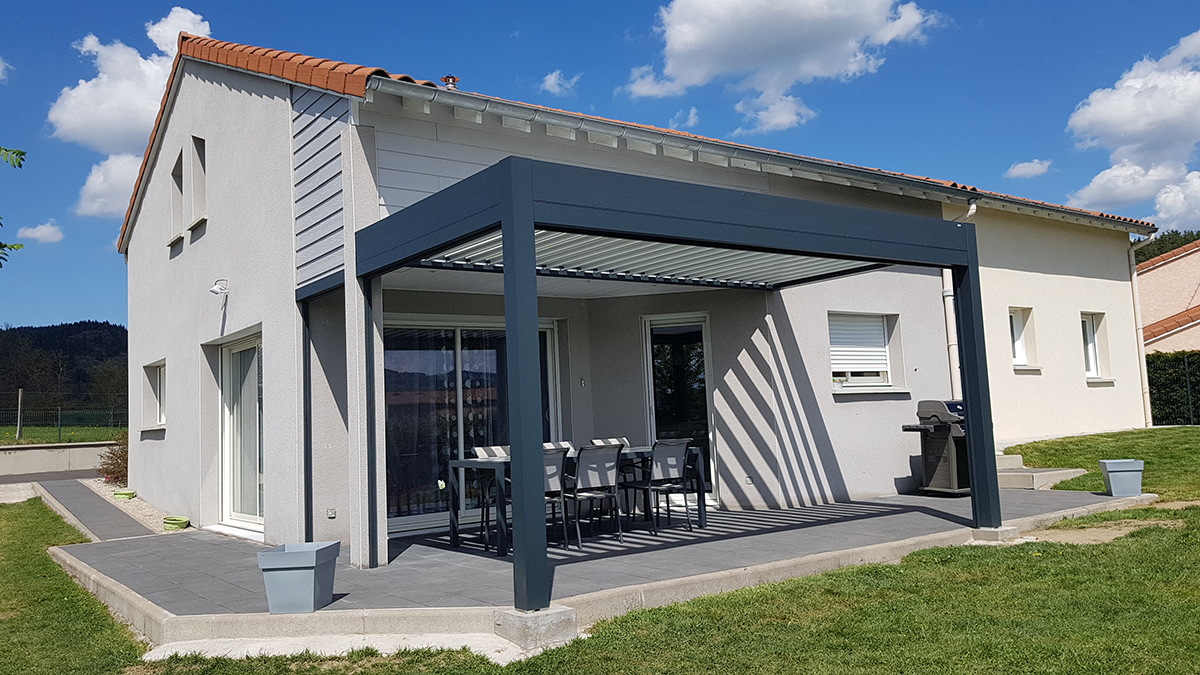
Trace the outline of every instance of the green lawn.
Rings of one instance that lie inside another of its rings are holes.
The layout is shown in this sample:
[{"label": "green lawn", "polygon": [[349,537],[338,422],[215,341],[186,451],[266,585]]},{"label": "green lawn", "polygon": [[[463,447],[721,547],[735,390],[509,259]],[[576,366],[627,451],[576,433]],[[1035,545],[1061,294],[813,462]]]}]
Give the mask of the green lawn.
[{"label": "green lawn", "polygon": [[[36,499],[19,505],[0,506],[0,614],[0,673],[87,673],[239,675],[253,673],[484,673],[502,675],[577,673],[581,675],[759,673],[1193,673],[1200,656],[1200,506],[1176,511],[1147,508],[1096,515],[1062,524],[1068,527],[1128,518],[1184,520],[1183,529],[1147,528],[1105,544],[1081,546],[1040,542],[1007,547],[962,547],[931,549],[910,554],[901,565],[869,565],[713,596],[662,608],[638,611],[594,626],[592,636],[503,669],[465,651],[418,651],[382,656],[368,650],[345,657],[264,657],[240,660],[178,657],[154,665],[137,662],[142,647],[44,555],[45,546],[82,539]],[[1048,447],[1046,461],[1057,466],[1085,465],[1098,457],[1137,457],[1147,460],[1147,487],[1176,499],[1200,494],[1200,475],[1186,455],[1200,443],[1200,433],[1191,429],[1165,429],[1093,436],[1095,448],[1079,447],[1084,438],[1032,445],[1035,452]]]},{"label": "green lawn", "polygon": [[1088,469],[1089,474],[1058,484],[1055,489],[1090,491],[1104,491],[1104,485],[1097,461],[1101,459],[1141,459],[1145,461],[1142,491],[1157,494],[1165,501],[1200,499],[1200,427],[1172,427],[1157,429],[1145,429],[1034,442],[1008,448],[1005,453],[1023,455],[1025,464],[1031,467],[1078,468]]},{"label": "green lawn", "polygon": [[[16,440],[16,428],[12,426],[6,427],[0,426],[0,446],[18,444],[59,443],[59,428],[55,426],[49,427],[23,427],[21,440]],[[86,442],[115,440],[125,432],[126,428],[108,427],[65,427],[61,429],[61,442]]]},{"label": "green lawn", "polygon": [[137,662],[143,650],[127,629],[113,620],[104,606],[73,581],[45,552],[48,546],[88,541],[36,498],[18,504],[0,504],[0,596],[0,673],[35,675],[99,674],[120,672],[123,667]]}]

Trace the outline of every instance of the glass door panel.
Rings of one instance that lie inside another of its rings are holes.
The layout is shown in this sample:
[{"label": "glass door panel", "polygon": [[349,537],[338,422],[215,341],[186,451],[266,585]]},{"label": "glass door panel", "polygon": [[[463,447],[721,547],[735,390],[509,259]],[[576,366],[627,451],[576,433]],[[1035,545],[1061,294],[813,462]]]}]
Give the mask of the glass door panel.
[{"label": "glass door panel", "polygon": [[233,348],[226,352],[226,365],[224,395],[226,403],[227,444],[226,459],[226,498],[228,519],[261,525],[263,521],[263,455],[262,410],[263,400],[261,343],[249,347]]},{"label": "glass door panel", "polygon": [[385,353],[387,502],[388,517],[403,517],[448,510],[448,493],[444,490],[448,480],[448,460],[458,454],[458,408],[455,330],[389,329],[384,333]]},{"label": "glass door panel", "polygon": [[651,346],[650,350],[652,370],[654,402],[653,414],[656,439],[691,438],[694,444],[702,449],[705,464],[709,469],[706,473],[711,483],[711,460],[708,439],[708,400],[705,372],[704,327],[698,324],[686,325],[650,326]]},{"label": "glass door panel", "polygon": [[[384,330],[384,357],[387,422],[386,434],[388,518],[393,519],[441,513],[449,509],[448,479],[450,459],[468,455],[468,449],[477,446],[509,444],[508,391],[505,330],[494,328],[389,328]],[[549,331],[540,331],[543,439],[552,441],[552,428]],[[479,496],[474,480],[463,484],[463,506],[467,509],[479,508]],[[393,521],[393,527],[430,526],[434,523],[415,517],[407,521]]]}]

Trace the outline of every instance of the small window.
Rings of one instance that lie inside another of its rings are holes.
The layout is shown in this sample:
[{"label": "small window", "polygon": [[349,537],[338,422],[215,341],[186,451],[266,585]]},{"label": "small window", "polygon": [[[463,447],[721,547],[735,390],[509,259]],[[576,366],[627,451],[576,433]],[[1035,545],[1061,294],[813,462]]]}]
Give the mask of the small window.
[{"label": "small window", "polygon": [[884,315],[870,314],[829,314],[830,358],[834,387],[849,385],[891,385],[887,319]]},{"label": "small window", "polygon": [[1083,340],[1085,373],[1088,378],[1101,378],[1100,354],[1098,335],[1103,315],[1084,313],[1081,317],[1082,336]]},{"label": "small window", "polygon": [[1028,355],[1026,347],[1025,332],[1026,328],[1025,311],[1019,308],[1010,308],[1009,315],[1009,321],[1013,366],[1025,366],[1029,364]]},{"label": "small window", "polygon": [[157,382],[156,389],[157,423],[163,426],[166,422],[166,367],[163,363],[155,368]]},{"label": "small window", "polygon": [[181,151],[171,173],[171,240],[172,244],[181,235],[184,225],[184,178],[183,155]]},{"label": "small window", "polygon": [[164,360],[143,367],[144,376],[143,381],[142,410],[142,429],[150,429],[165,426],[167,413],[166,404],[166,366]]},{"label": "small window", "polygon": [[206,171],[205,140],[198,137],[192,137],[192,143],[193,149],[191,167],[191,199],[192,211],[189,229],[193,229],[205,223],[207,214],[206,205]]}]

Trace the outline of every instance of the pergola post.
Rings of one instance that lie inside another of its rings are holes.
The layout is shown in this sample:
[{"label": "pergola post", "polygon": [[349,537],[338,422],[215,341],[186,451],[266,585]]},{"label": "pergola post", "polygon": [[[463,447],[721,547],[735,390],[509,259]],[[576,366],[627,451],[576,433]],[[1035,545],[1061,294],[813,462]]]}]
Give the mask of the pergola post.
[{"label": "pergola post", "polygon": [[977,244],[974,224],[962,223],[967,239],[968,265],[952,267],[957,327],[960,349],[960,368],[967,426],[968,460],[974,527],[1001,527],[1002,523],[995,455],[995,449],[985,346]]},{"label": "pergola post", "polygon": [[530,168],[527,162],[514,159],[509,165],[511,190],[505,190],[502,217],[504,302],[506,327],[506,354],[508,377],[509,438],[511,458],[513,545],[514,605],[517,609],[531,611],[549,607],[551,588],[547,555],[542,447],[541,391],[535,238]]}]

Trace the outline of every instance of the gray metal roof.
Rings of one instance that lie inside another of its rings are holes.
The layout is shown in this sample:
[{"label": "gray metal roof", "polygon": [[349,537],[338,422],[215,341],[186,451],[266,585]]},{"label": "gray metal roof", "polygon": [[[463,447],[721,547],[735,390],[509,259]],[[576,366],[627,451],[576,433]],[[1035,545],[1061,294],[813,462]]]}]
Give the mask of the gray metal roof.
[{"label": "gray metal roof", "polygon": [[[875,263],[778,253],[739,250],[618,238],[538,229],[534,232],[538,275],[629,281],[770,290],[789,284],[877,267]],[[502,234],[497,230],[420,261],[419,267],[498,272],[503,270]]]}]

